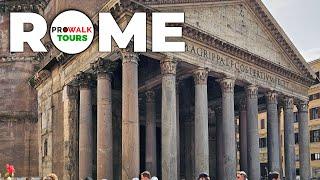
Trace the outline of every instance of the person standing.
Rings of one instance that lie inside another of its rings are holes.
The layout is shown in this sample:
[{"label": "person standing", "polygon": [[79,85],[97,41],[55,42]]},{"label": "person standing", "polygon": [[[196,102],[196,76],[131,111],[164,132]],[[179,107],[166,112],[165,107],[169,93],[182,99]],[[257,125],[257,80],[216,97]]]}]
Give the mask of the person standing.
[{"label": "person standing", "polygon": [[151,179],[151,175],[149,171],[145,171],[141,173],[141,180],[150,180]]},{"label": "person standing", "polygon": [[270,172],[268,176],[268,180],[280,180],[280,174],[278,172],[274,171],[275,172]]},{"label": "person standing", "polygon": [[247,174],[243,171],[238,171],[237,174],[237,180],[247,180]]},{"label": "person standing", "polygon": [[209,175],[205,173],[201,173],[201,175],[200,173],[197,180],[210,180],[210,179]]}]

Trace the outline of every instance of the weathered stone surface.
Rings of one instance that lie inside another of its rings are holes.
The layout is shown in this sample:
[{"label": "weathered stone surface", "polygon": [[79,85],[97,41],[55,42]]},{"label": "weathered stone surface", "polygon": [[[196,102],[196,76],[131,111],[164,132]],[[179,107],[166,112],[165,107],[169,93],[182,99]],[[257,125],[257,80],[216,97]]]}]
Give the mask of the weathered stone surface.
[{"label": "weathered stone surface", "polygon": [[310,132],[308,124],[308,102],[303,101],[299,103],[298,108],[299,116],[298,114],[299,122],[299,151],[300,171],[300,178],[303,179],[309,179],[311,178],[310,163],[310,146],[309,148],[310,140],[310,136],[309,132]]},{"label": "weathered stone surface", "polygon": [[113,139],[112,118],[112,97],[111,78],[108,73],[99,72],[97,79],[97,179],[108,179],[113,180]]},{"label": "weathered stone surface", "polygon": [[85,78],[80,86],[80,91],[79,114],[79,177],[80,179],[84,179],[87,177],[92,177],[93,163],[92,165],[93,159],[93,141],[92,114],[92,93],[90,88],[90,84],[89,86],[86,81],[91,81]]},{"label": "weathered stone surface", "polygon": [[240,103],[240,108],[239,125],[239,129],[240,151],[240,169],[243,171],[248,172],[248,158],[247,135],[247,126],[248,122],[247,117],[247,108],[245,100],[242,99]]},{"label": "weathered stone surface", "polygon": [[222,120],[221,124],[222,134],[222,144],[223,148],[222,155],[223,156],[222,163],[219,165],[222,166],[223,171],[222,174],[223,179],[234,179],[236,172],[236,143],[235,134],[234,111],[234,79],[228,78],[224,78],[226,79],[222,79],[220,83],[222,91]]},{"label": "weathered stone surface", "polygon": [[124,52],[122,62],[122,179],[131,179],[135,177],[139,174],[140,168],[140,157],[139,150],[140,145],[139,140],[139,121],[138,98],[138,59],[137,54],[130,52]]},{"label": "weathered stone surface", "polygon": [[195,171],[196,175],[197,175],[203,172],[209,173],[209,144],[208,111],[208,106],[207,87],[207,83],[208,71],[204,69],[199,69],[194,72],[195,90],[195,156]]},{"label": "weathered stone surface", "polygon": [[268,169],[271,173],[271,171],[275,171],[280,172],[280,148],[279,150],[280,145],[279,140],[280,140],[279,133],[279,126],[278,111],[277,107],[278,103],[278,99],[277,101],[278,96],[276,92],[268,92],[266,96],[267,100],[267,137],[268,157]]},{"label": "weathered stone surface", "polygon": [[248,170],[248,178],[251,179],[259,179],[260,177],[260,158],[259,160],[260,154],[259,143],[258,122],[258,87],[254,85],[250,85],[246,88],[247,110],[247,140]]},{"label": "weathered stone surface", "polygon": [[[4,168],[5,164],[9,163],[14,165],[16,169],[16,176],[38,175],[39,171],[38,142],[38,137],[39,137],[37,116],[36,109],[36,92],[28,83],[28,79],[33,75],[35,62],[27,60],[28,57],[23,58],[23,53],[20,57],[22,61],[14,61],[8,62],[6,56],[3,57],[3,63],[0,59],[0,133],[0,169]],[[0,39],[0,42],[6,43],[6,36],[4,39]],[[0,22],[0,34],[3,26]],[[7,49],[4,49],[0,48],[0,52],[3,50],[7,52]],[[0,53],[0,56],[5,55],[5,53]],[[8,32],[3,32],[4,34]]]},{"label": "weathered stone surface", "polygon": [[151,90],[145,93],[146,97],[146,170],[150,171],[151,175],[157,176],[157,159],[156,155],[157,155],[156,126],[156,111],[155,92]]},{"label": "weathered stone surface", "polygon": [[253,53],[258,55],[292,70],[298,72],[298,71],[283,54],[282,50],[278,44],[274,43],[274,39],[266,32],[265,32],[264,28],[259,21],[251,11],[247,9],[246,5],[240,4],[233,4],[215,5],[210,5],[202,6],[195,8],[184,8],[186,23],[188,23],[192,25],[229,42],[252,52]]},{"label": "weathered stone surface", "polygon": [[285,170],[285,175],[286,179],[296,179],[296,172],[295,145],[294,123],[294,116],[293,111],[294,105],[293,98],[289,97],[285,97],[284,117],[284,142]]},{"label": "weathered stone surface", "polygon": [[64,152],[63,150],[64,158],[63,172],[62,179],[71,179],[73,180],[78,179],[78,152],[79,154],[78,147],[78,135],[79,131],[78,116],[78,98],[79,94],[78,92],[78,88],[70,86],[65,86],[63,90],[63,95],[62,99],[63,103],[63,125],[64,133],[63,131]]},{"label": "weathered stone surface", "polygon": [[162,150],[162,179],[178,179],[177,170],[177,148],[176,143],[177,145],[176,128],[177,123],[176,120],[176,76],[175,78],[176,70],[176,62],[171,59],[166,59],[161,61],[161,71],[163,76],[162,79],[162,101],[161,118],[162,120],[161,125],[162,131],[161,129],[162,140],[161,144]]}]

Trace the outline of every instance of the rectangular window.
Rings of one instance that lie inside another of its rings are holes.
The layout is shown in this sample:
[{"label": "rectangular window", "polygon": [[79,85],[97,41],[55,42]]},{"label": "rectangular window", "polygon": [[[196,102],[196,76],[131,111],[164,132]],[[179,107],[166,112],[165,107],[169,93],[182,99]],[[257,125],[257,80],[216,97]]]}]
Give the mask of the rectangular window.
[{"label": "rectangular window", "polygon": [[312,161],[319,160],[320,160],[320,153],[312,153],[311,155],[311,159]]},{"label": "rectangular window", "polygon": [[264,138],[260,138],[259,141],[259,148],[266,148],[267,146],[267,139],[265,136]]},{"label": "rectangular window", "polygon": [[0,24],[3,23],[3,15],[0,15]]},{"label": "rectangular window", "polygon": [[299,137],[298,133],[295,133],[295,144],[298,144],[299,142]]},{"label": "rectangular window", "polygon": [[[320,98],[320,93],[317,93],[309,95],[309,99],[310,101],[315,100]],[[319,72],[318,71],[318,73],[319,73]]]},{"label": "rectangular window", "polygon": [[265,119],[261,119],[260,124],[261,129],[265,129]]},{"label": "rectangular window", "polygon": [[320,114],[319,107],[314,107],[316,108],[312,108],[309,110],[310,120],[312,120],[320,118]]},{"label": "rectangular window", "polygon": [[310,131],[310,142],[320,142],[320,129],[316,130],[314,130]]}]

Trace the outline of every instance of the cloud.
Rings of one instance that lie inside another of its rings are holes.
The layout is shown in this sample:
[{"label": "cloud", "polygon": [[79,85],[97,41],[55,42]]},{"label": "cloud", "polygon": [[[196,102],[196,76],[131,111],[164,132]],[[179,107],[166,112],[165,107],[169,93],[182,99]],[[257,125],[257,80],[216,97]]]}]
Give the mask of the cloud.
[{"label": "cloud", "polygon": [[313,48],[315,49],[311,49],[304,51],[301,53],[308,63],[309,62],[313,60],[320,59],[320,48]]}]

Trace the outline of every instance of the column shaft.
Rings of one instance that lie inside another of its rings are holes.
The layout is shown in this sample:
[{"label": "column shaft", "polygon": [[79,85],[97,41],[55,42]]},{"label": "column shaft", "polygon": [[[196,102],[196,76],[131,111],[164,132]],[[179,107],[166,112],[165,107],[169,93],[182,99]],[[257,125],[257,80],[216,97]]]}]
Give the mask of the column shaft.
[{"label": "column shaft", "polygon": [[242,99],[240,106],[240,116],[239,120],[240,130],[239,136],[240,142],[240,166],[241,170],[247,172],[248,174],[248,169],[247,164],[248,166],[247,155],[247,150],[248,152],[247,145],[247,117],[246,102],[243,100]]},{"label": "column shaft", "polygon": [[260,179],[260,156],[259,143],[258,122],[258,89],[257,87],[253,85],[249,85],[246,90],[247,98],[247,132],[248,162],[248,175],[249,179]]},{"label": "column shaft", "polygon": [[203,69],[199,69],[194,72],[195,90],[195,171],[196,175],[201,174],[199,173],[204,172],[209,173],[209,149],[208,114],[208,109],[207,86],[207,80],[208,74],[207,70]]},{"label": "column shaft", "polygon": [[157,175],[157,159],[156,157],[157,153],[156,148],[157,150],[156,139],[156,116],[155,99],[155,95],[154,91],[147,91],[146,94],[146,170],[150,171],[153,177]]},{"label": "column shaft", "polygon": [[216,139],[217,154],[216,158],[217,160],[216,164],[217,170],[216,175],[217,173],[217,179],[225,179],[223,178],[224,170],[222,165],[223,163],[223,154],[224,150],[223,146],[222,121],[223,121],[222,114],[222,109],[221,107],[217,107],[215,108],[216,124],[216,135],[217,141]]},{"label": "column shaft", "polygon": [[278,105],[277,98],[277,94],[274,92],[269,92],[267,95],[267,138],[268,158],[268,165],[269,171],[276,171],[280,173],[280,161],[279,163],[280,158],[279,145],[280,147],[279,138],[279,127],[278,114],[277,103]]},{"label": "column shaft", "polygon": [[138,101],[138,58],[137,54],[130,52],[123,52],[122,69],[122,179],[124,180],[131,179],[139,174],[140,168],[140,159],[139,154],[140,154],[139,131],[139,124]]},{"label": "column shaft", "polygon": [[167,58],[161,62],[162,80],[162,107],[161,116],[162,120],[161,124],[162,132],[161,130],[162,140],[161,144],[162,154],[162,179],[178,179],[177,172],[177,148],[176,125],[177,125],[176,118],[176,76],[175,78],[176,70],[176,62],[171,59]]},{"label": "column shaft", "polygon": [[222,118],[223,116],[222,125],[222,135],[223,143],[222,141],[223,149],[223,161],[222,165],[223,171],[223,176],[222,174],[223,179],[235,179],[236,169],[236,147],[235,134],[234,111],[234,80],[232,79],[228,78],[224,79],[220,82],[222,90]]},{"label": "column shaft", "polygon": [[285,158],[285,175],[286,179],[296,179],[295,153],[295,149],[294,130],[294,126],[293,115],[294,117],[293,110],[293,98],[286,97],[285,99],[284,118],[284,148],[285,154],[284,152]]},{"label": "column shaft", "polygon": [[309,144],[310,146],[310,141],[309,132],[310,134],[308,123],[308,103],[306,102],[302,102],[298,105],[299,115],[299,151],[300,171],[300,179],[306,179],[306,180],[311,178],[310,161],[310,151]]},{"label": "column shaft", "polygon": [[79,124],[79,177],[80,179],[84,179],[87,177],[92,177],[93,154],[93,149],[92,116],[92,102],[91,98],[92,94],[89,83],[90,79],[88,74],[81,73],[80,75],[81,81],[82,81],[80,85],[80,91]]},{"label": "column shaft", "polygon": [[185,129],[185,147],[184,151],[185,163],[185,176],[186,180],[194,180],[195,178],[194,168],[195,162],[195,156],[194,158],[195,149],[194,134],[195,130],[193,113],[189,113],[190,117],[187,118],[184,123]]},{"label": "column shaft", "polygon": [[111,80],[110,75],[106,73],[98,73],[97,82],[97,179],[108,179],[113,180],[113,146],[112,113],[112,98],[111,100],[112,95]]},{"label": "column shaft", "polygon": [[178,179],[180,179],[181,173],[180,174],[181,170],[180,172],[181,167],[180,150],[180,111],[179,107],[180,109],[179,102],[180,99],[179,92],[180,94],[179,89],[179,82],[176,82],[176,119],[177,125],[176,123],[177,132],[176,130],[177,144],[177,171]]},{"label": "column shaft", "polygon": [[208,111],[208,112],[209,136],[209,173],[210,177],[217,177],[216,171],[217,167],[216,164],[217,160],[216,156],[217,152],[217,148],[216,143],[217,142],[216,135],[216,123],[215,112],[213,108],[209,108]]}]

